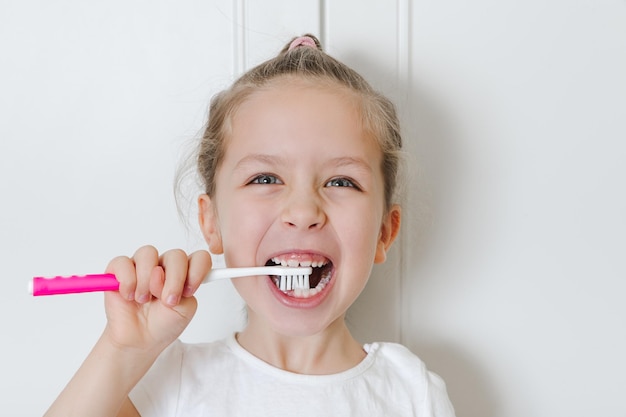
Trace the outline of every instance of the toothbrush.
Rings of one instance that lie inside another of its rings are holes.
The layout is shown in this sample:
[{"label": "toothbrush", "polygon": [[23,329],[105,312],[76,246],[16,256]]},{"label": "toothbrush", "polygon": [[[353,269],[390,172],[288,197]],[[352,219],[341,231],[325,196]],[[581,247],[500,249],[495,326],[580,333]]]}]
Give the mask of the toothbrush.
[{"label": "toothbrush", "polygon": [[[65,294],[104,291],[119,291],[119,283],[114,274],[92,274],[90,275],[78,276],[34,277],[29,283],[29,293],[35,296]],[[309,277],[312,272],[312,267],[297,267],[268,266],[264,267],[222,268],[211,270],[203,280],[202,284],[224,279],[260,275],[273,275],[279,277],[278,288],[283,291],[293,290],[297,288],[309,288]]]}]

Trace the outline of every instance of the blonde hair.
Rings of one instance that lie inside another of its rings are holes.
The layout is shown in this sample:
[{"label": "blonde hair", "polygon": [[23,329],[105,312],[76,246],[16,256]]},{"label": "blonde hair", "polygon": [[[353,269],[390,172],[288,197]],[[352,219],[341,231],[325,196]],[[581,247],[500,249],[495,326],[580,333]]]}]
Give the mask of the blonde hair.
[{"label": "blonde hair", "polygon": [[275,85],[287,77],[295,77],[335,88],[340,86],[355,94],[359,100],[364,130],[379,143],[382,154],[381,170],[384,178],[385,196],[385,208],[389,210],[395,197],[400,160],[401,138],[399,122],[393,103],[371,87],[363,77],[353,70],[324,52],[318,39],[311,34],[304,35],[315,42],[316,47],[305,45],[290,48],[291,43],[295,38],[286,45],[277,56],[251,69],[234,82],[231,87],[217,94],[211,101],[208,121],[200,142],[197,155],[197,168],[206,193],[210,196],[214,196],[216,184],[216,174],[225,153],[227,138],[232,118],[240,104],[255,91]]}]

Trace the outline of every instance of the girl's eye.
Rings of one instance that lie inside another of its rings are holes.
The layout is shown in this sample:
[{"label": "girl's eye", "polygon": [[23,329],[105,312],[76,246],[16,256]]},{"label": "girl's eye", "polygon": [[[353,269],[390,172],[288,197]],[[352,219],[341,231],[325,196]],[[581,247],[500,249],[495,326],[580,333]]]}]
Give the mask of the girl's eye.
[{"label": "girl's eye", "polygon": [[358,188],[353,181],[350,180],[346,178],[333,178],[326,183],[326,187],[345,187]]},{"label": "girl's eye", "polygon": [[249,183],[250,184],[262,184],[267,185],[278,184],[282,184],[282,183],[276,176],[269,174],[260,174],[253,178]]}]

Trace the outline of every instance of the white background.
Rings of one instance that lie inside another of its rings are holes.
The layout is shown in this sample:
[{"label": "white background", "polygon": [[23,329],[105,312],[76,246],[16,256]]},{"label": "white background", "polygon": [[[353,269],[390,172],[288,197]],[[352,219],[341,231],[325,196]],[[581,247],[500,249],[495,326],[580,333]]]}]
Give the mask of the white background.
[{"label": "white background", "polygon": [[[436,1],[432,0],[364,1],[111,1],[106,2],[5,0],[0,3],[0,250],[3,269],[1,299],[0,415],[31,416],[42,414],[81,363],[103,328],[102,294],[33,298],[26,294],[27,281],[34,275],[67,275],[102,271],[113,256],[130,253],[147,242],[163,250],[178,246],[190,251],[204,246],[197,233],[193,209],[184,209],[188,228],[178,218],[172,190],[175,167],[203,126],[210,97],[246,68],[274,54],[293,35],[310,32],[320,35],[328,51],[357,69],[399,104],[411,177],[407,183],[402,237],[387,264],[377,269],[364,294],[350,312],[350,323],[359,339],[403,341],[445,379],[459,416],[480,417],[626,416],[626,302],[626,1],[618,0]],[[242,304],[228,283],[216,283],[199,290],[200,310],[183,338],[190,341],[213,340],[240,327]],[[197,190],[186,193],[193,203]]]}]

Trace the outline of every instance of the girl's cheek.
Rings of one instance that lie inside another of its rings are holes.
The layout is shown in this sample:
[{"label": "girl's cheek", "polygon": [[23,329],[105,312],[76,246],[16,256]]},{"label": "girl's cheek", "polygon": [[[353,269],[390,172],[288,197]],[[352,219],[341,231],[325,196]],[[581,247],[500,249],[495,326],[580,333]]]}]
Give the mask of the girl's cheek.
[{"label": "girl's cheek", "polygon": [[228,220],[222,224],[222,235],[225,245],[224,247],[226,259],[239,264],[242,260],[254,255],[267,226],[266,220],[259,216],[256,209],[250,206],[246,206],[243,210],[239,209],[235,209],[229,213]]}]

